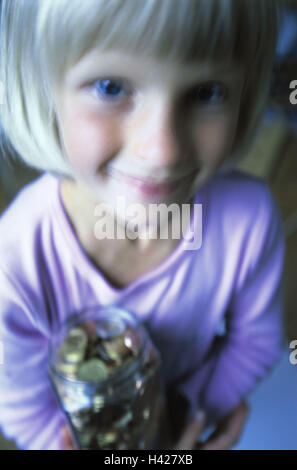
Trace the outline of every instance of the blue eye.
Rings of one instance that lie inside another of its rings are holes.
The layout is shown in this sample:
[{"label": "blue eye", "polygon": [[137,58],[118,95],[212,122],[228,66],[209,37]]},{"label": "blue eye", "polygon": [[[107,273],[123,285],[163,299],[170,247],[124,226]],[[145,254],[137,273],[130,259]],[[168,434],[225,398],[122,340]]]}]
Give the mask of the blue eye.
[{"label": "blue eye", "polygon": [[119,79],[104,79],[102,80],[98,80],[94,83],[96,92],[98,93],[100,97],[106,100],[115,100],[124,96],[129,92],[125,89],[126,87],[123,81]]},{"label": "blue eye", "polygon": [[210,105],[221,104],[227,101],[229,97],[229,91],[227,87],[223,84],[217,83],[213,83],[209,83],[201,84],[193,92],[191,97],[199,104],[206,105]]}]

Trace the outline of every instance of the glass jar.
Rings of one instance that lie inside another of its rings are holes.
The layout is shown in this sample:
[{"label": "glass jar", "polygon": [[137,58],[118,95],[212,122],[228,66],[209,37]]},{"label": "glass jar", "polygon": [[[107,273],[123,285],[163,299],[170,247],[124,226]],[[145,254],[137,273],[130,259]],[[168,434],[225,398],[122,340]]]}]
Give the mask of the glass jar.
[{"label": "glass jar", "polygon": [[94,307],[73,315],[62,326],[54,336],[50,345],[49,364],[49,375],[58,399],[70,425],[74,440],[78,448],[86,450],[109,449],[115,450],[148,449],[156,449],[158,445],[164,402],[160,377],[160,357],[144,328],[134,315],[127,311],[117,307]]}]

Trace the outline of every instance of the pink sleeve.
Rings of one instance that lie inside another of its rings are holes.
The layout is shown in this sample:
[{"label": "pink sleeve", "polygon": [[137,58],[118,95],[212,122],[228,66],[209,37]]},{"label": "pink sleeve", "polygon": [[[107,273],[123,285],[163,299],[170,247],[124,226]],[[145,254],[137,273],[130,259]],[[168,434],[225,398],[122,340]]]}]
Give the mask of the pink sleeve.
[{"label": "pink sleeve", "polygon": [[253,223],[250,235],[242,254],[233,295],[226,318],[226,332],[222,339],[217,355],[213,372],[207,386],[204,391],[202,405],[207,411],[211,421],[216,421],[232,410],[243,399],[251,392],[259,381],[267,375],[279,359],[284,347],[283,318],[283,286],[282,282],[284,249],[284,239],[283,228],[278,210],[268,189],[265,200],[260,202],[259,216]]},{"label": "pink sleeve", "polygon": [[56,398],[51,388],[47,374],[47,362],[48,338],[45,331],[42,331],[36,320],[35,313],[26,300],[26,293],[20,286],[16,287],[13,282],[0,269],[0,339],[2,347],[3,355],[0,365],[0,429],[7,438],[15,440],[17,446],[21,449],[37,450],[42,449],[60,449],[60,431],[61,425],[64,421],[64,417],[58,406]]}]

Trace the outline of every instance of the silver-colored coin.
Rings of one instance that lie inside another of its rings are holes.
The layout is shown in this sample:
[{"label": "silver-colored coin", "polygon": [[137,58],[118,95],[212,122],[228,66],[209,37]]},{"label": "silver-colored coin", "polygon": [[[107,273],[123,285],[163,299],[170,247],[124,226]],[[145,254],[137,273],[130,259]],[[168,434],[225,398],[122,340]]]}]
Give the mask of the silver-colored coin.
[{"label": "silver-colored coin", "polygon": [[124,343],[126,347],[130,350],[133,355],[133,356],[137,356],[140,354],[142,345],[142,339],[139,333],[131,328],[132,327],[128,326],[125,332],[124,339]]},{"label": "silver-colored coin", "polygon": [[145,450],[146,446],[145,439],[140,439],[137,447],[138,447],[139,450]]},{"label": "silver-colored coin", "polygon": [[105,348],[103,343],[101,341],[100,343],[96,345],[96,356],[102,360],[106,363],[114,362],[114,359],[111,358],[107,352]]},{"label": "silver-colored coin", "polygon": [[103,361],[94,358],[87,361],[80,365],[77,374],[77,378],[82,381],[89,382],[98,382],[106,380],[108,376],[108,371],[106,366]]},{"label": "silver-colored coin", "polygon": [[119,443],[117,447],[117,450],[128,450],[128,448],[127,444],[123,443]]},{"label": "silver-colored coin", "polygon": [[86,432],[81,432],[79,436],[79,442],[81,447],[83,448],[87,448],[90,444],[92,440],[94,434]]},{"label": "silver-colored coin", "polygon": [[143,416],[144,420],[148,420],[150,416],[151,412],[150,407],[146,407],[143,411]]},{"label": "silver-colored coin", "polygon": [[73,413],[71,417],[71,422],[74,428],[79,430],[84,428],[84,424],[83,420],[78,417]]}]

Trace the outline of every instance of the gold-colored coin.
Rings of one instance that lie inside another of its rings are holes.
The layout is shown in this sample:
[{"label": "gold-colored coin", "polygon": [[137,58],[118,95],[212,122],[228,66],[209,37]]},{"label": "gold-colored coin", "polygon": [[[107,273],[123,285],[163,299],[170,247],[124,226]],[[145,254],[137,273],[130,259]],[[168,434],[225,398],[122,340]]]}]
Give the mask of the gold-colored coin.
[{"label": "gold-colored coin", "polygon": [[126,327],[126,325],[123,319],[119,318],[105,318],[96,324],[96,331],[99,337],[103,339],[109,339],[117,337],[121,335],[125,331]]},{"label": "gold-colored coin", "polygon": [[108,432],[106,433],[98,434],[96,439],[98,444],[98,445],[102,447],[107,445],[112,444],[117,441],[118,436],[116,433],[112,432]]},{"label": "gold-colored coin", "polygon": [[76,376],[78,368],[78,364],[74,363],[70,363],[61,361],[57,365],[57,371],[62,375],[68,377],[72,377],[74,378]]},{"label": "gold-colored coin", "polygon": [[95,395],[93,399],[93,408],[95,412],[97,412],[101,410],[104,407],[105,401],[104,397],[101,395]]},{"label": "gold-colored coin", "polygon": [[114,339],[110,341],[105,341],[104,344],[105,349],[110,358],[117,362],[117,364],[122,363],[127,357],[131,356],[131,351],[125,344],[123,335],[119,337]]},{"label": "gold-colored coin", "polygon": [[80,328],[73,328],[69,333],[67,337],[61,346],[59,352],[59,356],[67,362],[72,363],[77,363],[83,360],[88,341],[86,333]]},{"label": "gold-colored coin", "polygon": [[83,323],[82,327],[83,329],[86,333],[89,339],[94,340],[97,338],[96,327],[96,326],[95,322],[91,321],[86,321],[88,322]]}]

